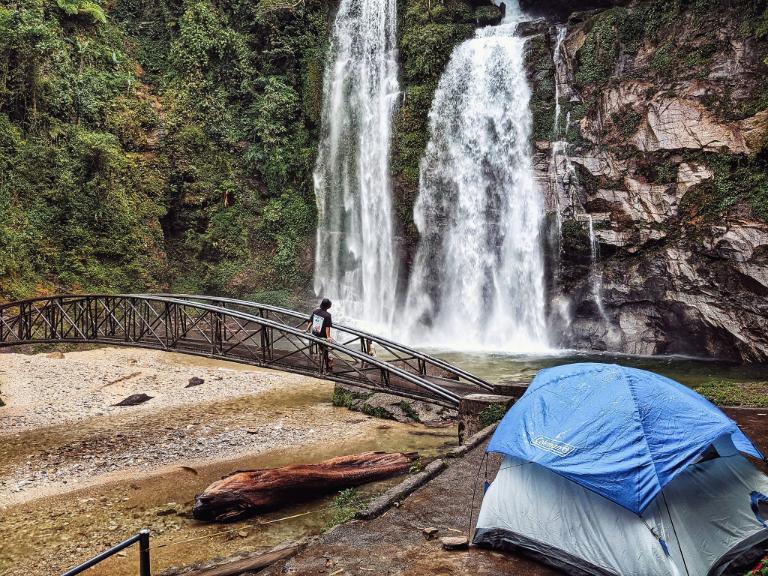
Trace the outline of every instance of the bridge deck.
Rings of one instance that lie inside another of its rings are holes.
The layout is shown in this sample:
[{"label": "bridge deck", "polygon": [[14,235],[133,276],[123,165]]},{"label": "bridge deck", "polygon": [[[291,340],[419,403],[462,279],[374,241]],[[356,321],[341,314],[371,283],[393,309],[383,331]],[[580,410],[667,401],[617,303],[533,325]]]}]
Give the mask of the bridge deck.
[{"label": "bridge deck", "polygon": [[[463,395],[489,390],[490,384],[440,360],[382,338],[341,326],[336,341],[330,343],[312,336],[293,323],[306,318],[304,314],[230,299],[227,303],[240,309],[226,308],[208,303],[215,300],[209,297],[192,297],[185,299],[164,295],[77,295],[48,297],[10,303],[0,306],[0,347],[39,343],[97,343],[167,350],[234,361],[284,370],[375,389],[455,407]],[[383,351],[389,358],[385,360],[371,354],[373,350]],[[333,370],[328,366],[323,348],[333,361]]]}]

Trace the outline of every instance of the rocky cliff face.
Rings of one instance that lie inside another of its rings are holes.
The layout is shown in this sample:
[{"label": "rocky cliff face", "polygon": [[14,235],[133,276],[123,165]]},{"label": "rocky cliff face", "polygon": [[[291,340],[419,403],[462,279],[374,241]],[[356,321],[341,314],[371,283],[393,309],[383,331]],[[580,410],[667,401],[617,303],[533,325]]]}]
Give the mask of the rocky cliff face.
[{"label": "rocky cliff face", "polygon": [[[649,0],[571,16],[559,43],[557,27],[543,23],[530,40],[529,71],[533,86],[538,178],[547,195],[550,216],[549,247],[552,332],[563,346],[622,351],[637,354],[681,353],[757,361],[768,361],[768,16],[766,2],[698,0],[666,2]],[[555,121],[557,93],[560,113]]]}]

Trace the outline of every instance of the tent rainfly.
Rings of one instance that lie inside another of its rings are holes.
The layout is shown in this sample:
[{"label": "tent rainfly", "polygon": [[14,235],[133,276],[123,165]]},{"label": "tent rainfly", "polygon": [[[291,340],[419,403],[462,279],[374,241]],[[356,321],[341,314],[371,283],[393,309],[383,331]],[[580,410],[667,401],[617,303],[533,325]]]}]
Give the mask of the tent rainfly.
[{"label": "tent rainfly", "polygon": [[736,573],[768,550],[768,478],[743,456],[765,458],[736,424],[711,403],[682,384],[651,372],[615,365],[582,363],[541,370],[519,401],[505,414],[486,451],[504,455],[499,471],[484,497],[474,537],[475,545],[526,553],[570,575],[629,576],[718,576]]}]

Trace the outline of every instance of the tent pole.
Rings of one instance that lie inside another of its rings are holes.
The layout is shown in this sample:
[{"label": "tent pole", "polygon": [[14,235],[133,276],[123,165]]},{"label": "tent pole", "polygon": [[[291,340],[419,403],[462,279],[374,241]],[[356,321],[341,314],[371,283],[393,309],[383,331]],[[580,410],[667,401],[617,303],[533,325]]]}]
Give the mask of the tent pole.
[{"label": "tent pole", "polygon": [[687,576],[691,576],[690,575],[681,545],[669,508],[663,489],[662,488],[661,493],[673,531],[680,552],[684,567]]},{"label": "tent pole", "polygon": [[[487,456],[487,452],[484,452],[483,457],[480,462],[478,466],[473,487],[473,491],[471,504],[469,510],[468,538],[468,540],[472,541],[472,521],[474,504],[479,475],[484,462],[486,461]],[[487,473],[487,464],[486,466],[486,475]]]}]

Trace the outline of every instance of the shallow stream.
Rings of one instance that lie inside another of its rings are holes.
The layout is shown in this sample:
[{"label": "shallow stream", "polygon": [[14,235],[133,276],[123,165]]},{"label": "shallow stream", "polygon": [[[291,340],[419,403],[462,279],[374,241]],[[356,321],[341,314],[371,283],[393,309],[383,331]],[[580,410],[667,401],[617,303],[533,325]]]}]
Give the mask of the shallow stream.
[{"label": "shallow stream", "polygon": [[[190,512],[194,496],[215,480],[235,470],[280,466],[298,462],[315,462],[339,455],[375,450],[394,451],[416,451],[425,457],[434,456],[456,442],[453,428],[437,429],[382,421],[369,434],[346,441],[290,447],[257,455],[190,469],[177,466],[143,477],[121,480],[9,507],[0,515],[0,572],[3,576],[57,574],[146,527],[151,530],[151,551],[153,574],[159,574],[168,567],[185,565],[218,556],[227,556],[245,550],[265,549],[326,530],[334,514],[332,495],[311,502],[298,504],[272,513],[230,524],[205,524],[192,519]],[[137,569],[137,552],[134,547],[92,569],[87,574],[95,576],[135,576]],[[359,492],[368,496],[383,491],[399,478],[362,487]],[[267,524],[263,523],[297,515],[303,515]],[[338,408],[340,415],[348,414],[346,409]]]}]

